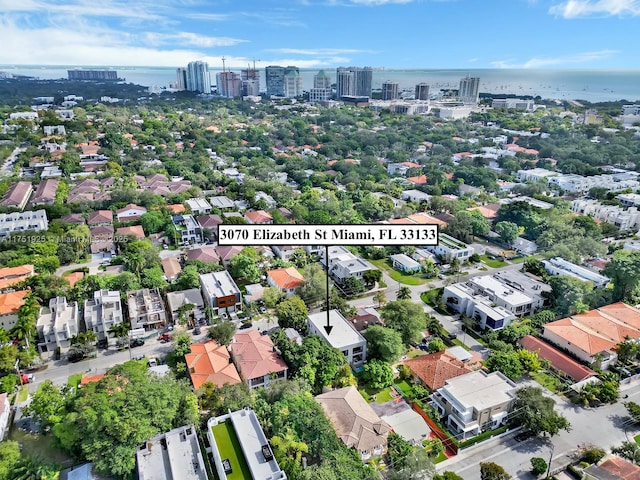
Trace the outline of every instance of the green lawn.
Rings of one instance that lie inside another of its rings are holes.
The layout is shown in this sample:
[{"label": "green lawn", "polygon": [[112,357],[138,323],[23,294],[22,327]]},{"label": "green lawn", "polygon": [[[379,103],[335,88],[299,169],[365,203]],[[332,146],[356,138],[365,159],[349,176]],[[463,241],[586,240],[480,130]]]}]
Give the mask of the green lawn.
[{"label": "green lawn", "polygon": [[546,372],[541,371],[537,372],[528,374],[538,383],[542,386],[551,391],[555,393],[562,390],[562,383],[559,379],[552,375]]},{"label": "green lawn", "polygon": [[372,389],[368,387],[360,387],[359,392],[368,403],[370,403],[374,401],[378,403],[384,403],[392,400],[391,391],[389,387],[379,390]]},{"label": "green lawn", "polygon": [[434,460],[433,458],[433,463],[436,464],[448,459],[446,458],[448,458],[444,452],[441,452]]},{"label": "green lawn", "polygon": [[26,385],[22,385],[19,389],[15,400],[15,404],[18,404],[24,402],[28,399],[28,386]]},{"label": "green lawn", "polygon": [[60,450],[55,445],[55,438],[53,434],[45,435],[25,433],[14,427],[10,435],[10,440],[19,442],[22,447],[22,454],[35,456],[46,463],[50,463],[65,468],[72,466],[74,462],[73,459]]},{"label": "green lawn", "polygon": [[421,278],[421,274],[412,275],[408,275],[398,271],[390,267],[387,263],[386,259],[378,259],[376,260],[370,260],[370,262],[380,269],[386,272],[393,280],[406,285],[413,285],[411,286],[422,285],[428,281],[423,278]]},{"label": "green lawn", "polygon": [[400,390],[405,396],[412,396],[413,394],[413,390],[411,386],[406,380],[401,380],[403,381],[396,382],[395,385],[399,391]]},{"label": "green lawn", "polygon": [[425,351],[418,349],[412,349],[407,353],[407,357],[410,359],[420,356],[424,355],[427,353]]},{"label": "green lawn", "polygon": [[230,480],[243,480],[252,478],[250,471],[244,457],[235,431],[230,421],[228,420],[212,427],[212,432],[222,460],[229,459],[233,471],[226,476]]},{"label": "green lawn", "polygon": [[71,387],[77,388],[80,383],[83,376],[82,372],[77,374],[71,375],[68,379],[68,385]]},{"label": "green lawn", "polygon": [[634,441],[638,444],[640,445],[640,433],[638,436],[637,434],[634,438]]},{"label": "green lawn", "polygon": [[508,263],[504,261],[489,258],[487,255],[483,255],[480,257],[482,261],[490,267],[493,268],[497,268],[502,267],[508,265]]},{"label": "green lawn", "polygon": [[436,289],[427,290],[420,295],[420,297],[425,304],[435,307],[437,299],[441,294],[444,288],[434,288]]}]

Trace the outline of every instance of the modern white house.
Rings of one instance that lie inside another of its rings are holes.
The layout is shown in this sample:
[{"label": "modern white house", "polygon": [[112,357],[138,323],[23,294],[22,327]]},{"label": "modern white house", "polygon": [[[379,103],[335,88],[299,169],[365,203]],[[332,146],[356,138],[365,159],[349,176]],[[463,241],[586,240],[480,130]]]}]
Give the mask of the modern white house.
[{"label": "modern white house", "polygon": [[178,237],[177,238],[181,245],[200,243],[203,241],[202,233],[202,229],[193,216],[189,214],[177,215],[172,216],[172,222],[175,228]]},{"label": "modern white house", "polygon": [[136,460],[139,480],[207,480],[208,478],[203,456],[199,443],[196,429],[194,425],[186,425],[158,435],[144,442],[136,452]]},{"label": "modern white house", "polygon": [[190,209],[193,214],[197,215],[208,214],[212,212],[212,207],[206,199],[202,198],[193,198],[191,199],[187,199],[185,202]]},{"label": "modern white house", "polygon": [[547,301],[543,293],[551,290],[550,286],[536,280],[518,271],[502,271],[492,275],[485,275],[472,278],[465,282],[449,285],[444,288],[443,297],[448,306],[458,312],[476,319],[480,328],[500,329],[506,326],[516,317],[521,317],[531,315],[544,306]]},{"label": "modern white house", "polygon": [[158,289],[142,289],[134,291],[128,291],[126,294],[129,315],[129,319],[131,323],[131,329],[146,328],[144,330],[162,327],[166,324],[166,313],[163,300]]},{"label": "modern white house", "polygon": [[459,441],[478,435],[483,431],[496,428],[505,423],[515,401],[516,384],[500,372],[487,373],[479,370],[447,380],[444,386],[440,388],[431,396],[432,404],[441,416],[446,418],[446,424],[456,436]]},{"label": "modern white house", "polygon": [[113,335],[109,335],[109,330],[114,326],[123,323],[123,313],[119,291],[99,290],[94,292],[93,299],[87,299],[84,304],[84,318],[87,331],[92,331],[97,335],[98,341],[108,339],[108,344],[115,344],[117,340]]},{"label": "modern white house", "polygon": [[203,293],[203,298],[206,305],[212,307],[218,315],[222,313],[234,312],[241,309],[242,305],[242,298],[240,290],[228,272],[224,270],[222,271],[200,275],[200,281]]},{"label": "modern white house", "polygon": [[327,321],[327,312],[321,312],[310,314],[307,322],[310,334],[314,334],[320,336],[326,343],[342,352],[348,360],[348,362],[354,369],[358,369],[363,366],[366,360],[366,340],[339,311],[334,309],[329,311],[329,325],[333,327],[329,334],[325,328]]},{"label": "modern white house", "polygon": [[451,261],[453,258],[457,258],[462,262],[466,261],[475,252],[472,247],[444,233],[439,233],[439,240],[437,245],[433,246],[424,246],[425,249],[434,253],[441,258],[447,261]]},{"label": "modern white house", "polygon": [[71,345],[70,340],[79,333],[79,319],[77,302],[68,303],[66,297],[54,297],[49,302],[49,307],[41,307],[36,327],[39,339],[38,348],[41,353],[52,352],[59,348],[61,352],[68,350]]},{"label": "modern white house", "polygon": [[600,288],[606,286],[610,280],[608,277],[599,274],[587,268],[579,266],[559,257],[555,257],[548,260],[541,260],[545,268],[548,272],[554,275],[560,275],[569,276],[584,281],[588,281],[593,283],[595,287]]},{"label": "modern white house", "polygon": [[[328,251],[329,257],[329,274],[339,283],[343,283],[348,278],[355,278],[363,281],[363,274],[367,271],[376,269],[370,262],[356,256],[344,247],[340,246],[331,246]],[[320,248],[318,252],[322,264],[326,266],[325,253],[325,248]]]},{"label": "modern white house", "polygon": [[[227,480],[231,474],[236,474],[230,478],[248,478],[239,476],[247,469],[251,476],[247,479],[286,480],[286,474],[279,466],[272,451],[267,438],[253,410],[246,408],[209,419],[207,423],[207,432],[215,469],[219,480]],[[236,442],[232,442],[230,447],[230,439],[236,439]],[[228,452],[229,456],[223,456],[223,452]]]}]

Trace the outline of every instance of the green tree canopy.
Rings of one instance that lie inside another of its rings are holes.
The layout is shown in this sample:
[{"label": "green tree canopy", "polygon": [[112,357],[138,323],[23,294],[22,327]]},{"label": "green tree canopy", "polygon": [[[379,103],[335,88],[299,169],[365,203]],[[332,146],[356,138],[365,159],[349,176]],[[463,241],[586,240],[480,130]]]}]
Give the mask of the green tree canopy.
[{"label": "green tree canopy", "polygon": [[405,348],[400,333],[387,327],[372,325],[363,332],[363,335],[367,341],[367,354],[370,359],[378,359],[388,363],[392,363],[399,359],[405,353]]},{"label": "green tree canopy", "polygon": [[400,333],[405,346],[409,346],[410,344],[419,342],[421,338],[421,330],[425,328],[426,324],[426,315],[421,305],[414,303],[409,300],[396,300],[385,305],[382,310],[382,316],[386,326]]},{"label": "green tree canopy", "polygon": [[292,296],[292,297],[278,304],[276,308],[276,314],[278,318],[278,323],[281,328],[293,328],[302,333],[306,332],[307,326],[307,319],[309,312],[303,300],[297,296]]},{"label": "green tree canopy", "polygon": [[557,435],[560,429],[570,431],[570,424],[568,420],[554,410],[555,403],[552,398],[544,396],[541,389],[537,387],[527,386],[516,391],[516,399],[512,411],[517,412],[511,416],[511,423],[514,425],[521,425],[527,430],[535,434],[547,433],[551,436]]}]

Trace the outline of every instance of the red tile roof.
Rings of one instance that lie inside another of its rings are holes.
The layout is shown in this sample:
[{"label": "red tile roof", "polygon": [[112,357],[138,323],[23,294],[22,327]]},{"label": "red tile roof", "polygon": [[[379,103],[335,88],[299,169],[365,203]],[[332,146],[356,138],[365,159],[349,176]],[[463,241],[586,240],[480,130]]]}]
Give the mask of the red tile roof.
[{"label": "red tile roof", "polygon": [[447,351],[438,352],[413,358],[404,362],[423,383],[431,390],[436,390],[444,386],[446,381],[452,378],[472,372],[471,368]]},{"label": "red tile roof", "polygon": [[35,274],[34,271],[34,266],[30,264],[14,267],[0,268],[0,289],[3,289],[18,283]]},{"label": "red tile roof", "polygon": [[237,332],[234,338],[234,342],[230,345],[230,349],[236,364],[242,376],[246,381],[266,375],[287,370],[287,365],[278,355],[274,350],[274,344],[268,336],[262,335],[256,330],[252,330],[245,332]]},{"label": "red tile roof", "polygon": [[423,185],[427,183],[427,176],[425,175],[418,175],[420,176],[408,177],[407,180],[417,185]]},{"label": "red tile roof", "polygon": [[145,234],[141,225],[135,225],[133,226],[121,227],[116,230],[117,235],[125,237],[129,235],[133,235],[136,239],[141,240],[145,238]]},{"label": "red tile roof", "polygon": [[268,271],[266,276],[270,277],[274,284],[278,286],[280,289],[284,290],[296,288],[302,285],[305,281],[303,275],[299,273],[295,267],[288,267]]},{"label": "red tile roof", "polygon": [[18,291],[0,294],[0,315],[6,315],[10,314],[17,313],[19,309],[24,303],[24,299],[30,292],[30,290],[22,290]]},{"label": "red tile roof", "polygon": [[80,385],[86,385],[86,384],[94,382],[98,382],[103,379],[106,375],[107,374],[89,374],[81,378]]},{"label": "red tile roof", "polygon": [[617,456],[611,456],[599,465],[597,467],[613,475],[622,480],[640,480],[640,467],[624,459]]},{"label": "red tile roof", "polygon": [[88,215],[87,222],[90,225],[94,224],[109,223],[113,223],[113,214],[111,210],[97,210],[99,211],[92,212]]},{"label": "red tile roof", "polygon": [[272,216],[267,212],[263,210],[254,211],[245,213],[245,217],[250,223],[255,224],[262,224],[269,223],[273,221]]},{"label": "red tile roof", "polygon": [[18,207],[24,204],[32,191],[32,186],[30,182],[23,181],[19,181],[12,185],[4,196],[2,200],[2,206],[9,207]]},{"label": "red tile roof", "polygon": [[82,272],[73,272],[71,273],[65,277],[64,277],[71,287],[72,288],[74,287],[76,283],[84,277],[84,273]]},{"label": "red tile roof", "polygon": [[188,260],[197,260],[205,262],[212,262],[217,263],[221,259],[213,246],[205,246],[203,247],[195,248],[187,250],[186,254]]},{"label": "red tile roof", "polygon": [[209,382],[219,386],[226,384],[236,384],[242,381],[235,366],[230,361],[230,356],[226,347],[219,345],[214,341],[203,342],[190,345],[190,353],[185,355],[185,359],[191,378],[193,385],[196,390],[205,383]]},{"label": "red tile roof", "polygon": [[533,352],[537,352],[540,359],[549,361],[553,368],[566,374],[577,382],[596,374],[594,371],[574,360],[559,350],[540,339],[528,335],[519,340],[519,344],[525,349]]}]

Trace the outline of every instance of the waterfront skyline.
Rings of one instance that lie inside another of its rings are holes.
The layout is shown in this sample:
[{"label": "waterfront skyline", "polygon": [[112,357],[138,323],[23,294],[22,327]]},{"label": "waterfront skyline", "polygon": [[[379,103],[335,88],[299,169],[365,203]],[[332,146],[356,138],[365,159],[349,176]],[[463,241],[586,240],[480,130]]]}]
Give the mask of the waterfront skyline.
[{"label": "waterfront skyline", "polygon": [[255,60],[258,68],[268,65],[296,65],[302,68],[331,68],[354,65],[393,68],[560,68],[633,69],[639,66],[634,52],[635,34],[640,23],[640,0],[469,0],[293,0],[286,2],[271,0],[245,0],[240,8],[236,2],[207,2],[203,0],[133,0],[125,3],[119,0],[105,0],[98,6],[87,0],[0,0],[0,33],[4,46],[0,54],[0,65],[67,65],[180,66],[195,60],[205,61],[213,68],[221,68],[223,55],[229,67],[244,68]]}]

